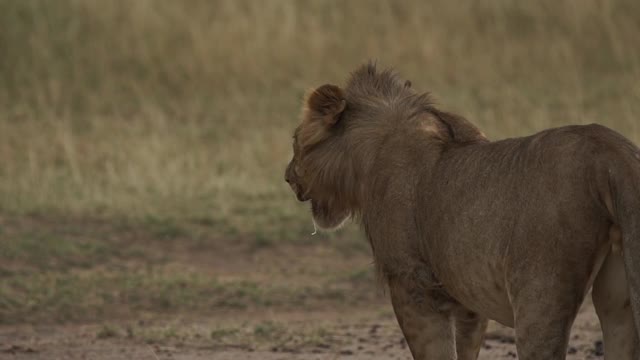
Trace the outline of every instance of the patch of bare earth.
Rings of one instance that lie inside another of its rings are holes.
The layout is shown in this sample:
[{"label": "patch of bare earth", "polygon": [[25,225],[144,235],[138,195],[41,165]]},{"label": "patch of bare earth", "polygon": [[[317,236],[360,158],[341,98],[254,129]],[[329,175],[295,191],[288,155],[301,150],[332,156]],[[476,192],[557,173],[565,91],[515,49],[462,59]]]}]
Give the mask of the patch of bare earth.
[{"label": "patch of bare earth", "polygon": [[[98,359],[102,360],[121,359],[167,359],[202,360],[206,359],[229,360],[245,359],[249,360],[346,359],[411,359],[407,346],[387,306],[382,304],[367,309],[357,308],[303,312],[234,312],[211,318],[155,321],[149,323],[123,322],[113,325],[113,333],[107,334],[101,325],[46,326],[7,326],[0,328],[0,359],[70,359]],[[575,324],[567,359],[600,359],[602,354],[599,329],[592,307],[587,304]],[[492,322],[480,355],[481,360],[517,358],[512,331]]]},{"label": "patch of bare earth", "polygon": [[[257,249],[242,245],[244,240],[222,240],[205,234],[194,238],[179,232],[177,236],[161,241],[134,226],[116,231],[105,224],[54,225],[36,221],[26,222],[28,226],[4,219],[4,240],[24,239],[23,245],[5,248],[16,256],[0,259],[11,264],[2,276],[4,285],[0,284],[0,318],[0,359],[49,360],[176,359],[255,360],[412,359],[400,332],[387,297],[376,285],[368,249],[350,243],[364,240],[319,238],[313,242],[273,244]],[[602,359],[601,333],[591,302],[587,300],[574,326],[567,359]],[[62,289],[41,280],[42,274],[49,274],[56,279],[78,271],[88,274],[111,272],[123,273],[138,272],[136,286],[148,286],[148,290],[136,292],[131,289],[123,296],[121,286],[130,286],[127,276],[119,283],[102,282],[99,289],[88,286],[81,291],[96,292],[87,295],[69,290],[76,280],[69,278]],[[492,322],[480,355],[481,360],[516,358],[515,341],[512,331]],[[68,251],[35,256],[25,244],[38,243],[42,234],[51,234],[65,241]],[[47,302],[20,304],[16,299],[31,299],[27,290],[40,297],[46,296]],[[46,292],[26,286],[33,279],[40,279],[37,286],[51,286]],[[93,255],[95,264],[87,264],[78,260]],[[180,277],[176,285],[175,275],[184,273],[197,275]],[[15,318],[15,310],[24,315],[24,319]],[[147,272],[147,268],[154,281],[146,281]],[[209,282],[218,288],[208,291]]]}]

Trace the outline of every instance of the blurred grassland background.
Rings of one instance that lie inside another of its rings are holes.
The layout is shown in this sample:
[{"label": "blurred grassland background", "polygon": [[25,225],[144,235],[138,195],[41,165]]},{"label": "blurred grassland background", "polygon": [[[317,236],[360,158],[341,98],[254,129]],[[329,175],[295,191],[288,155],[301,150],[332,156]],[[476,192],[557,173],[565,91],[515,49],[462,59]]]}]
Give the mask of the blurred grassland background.
[{"label": "blurred grassland background", "polygon": [[469,3],[453,1],[250,1],[84,0],[34,1],[0,0],[0,211],[12,214],[56,214],[106,217],[161,218],[215,222],[246,230],[296,223],[304,214],[281,179],[290,154],[290,134],[297,123],[301,100],[307,89],[328,82],[341,83],[353,68],[371,58],[396,68],[420,90],[432,92],[441,107],[464,114],[494,139],[528,134],[551,126],[596,122],[610,126],[636,141],[640,139],[640,4],[636,1],[490,1]]},{"label": "blurred grassland background", "polygon": [[[330,297],[342,303],[353,296],[353,287],[340,287],[344,280],[369,284],[368,266],[340,275],[321,265],[315,275],[329,277],[300,282],[321,284],[319,288],[290,288],[291,263],[283,264],[285,282],[277,284],[275,271],[259,281],[276,286],[272,291],[253,278],[221,283],[218,276],[228,247],[247,238],[257,247],[307,239],[312,227],[306,205],[298,203],[283,180],[283,171],[291,155],[291,135],[298,122],[303,94],[315,85],[343,82],[351,70],[372,58],[382,66],[393,66],[419,90],[432,92],[440,107],[465,115],[493,139],[524,135],[553,126],[597,122],[615,129],[638,143],[640,137],[640,1],[553,0],[533,1],[488,1],[250,0],[0,0],[0,277],[0,323],[39,320],[93,319],[134,309],[195,309],[255,304],[285,304],[302,299]],[[369,256],[366,241],[329,243],[339,254],[361,251]],[[222,239],[213,251],[211,238]],[[148,226],[142,235],[137,224]]]}]

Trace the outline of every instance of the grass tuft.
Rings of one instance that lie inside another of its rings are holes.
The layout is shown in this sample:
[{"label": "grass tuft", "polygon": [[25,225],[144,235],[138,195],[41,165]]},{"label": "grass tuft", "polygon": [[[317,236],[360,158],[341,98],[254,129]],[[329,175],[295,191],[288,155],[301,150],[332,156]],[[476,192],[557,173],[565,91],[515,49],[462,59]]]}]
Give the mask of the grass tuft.
[{"label": "grass tuft", "polygon": [[106,324],[104,324],[98,331],[96,334],[96,338],[101,339],[114,338],[119,336],[120,334],[117,328],[112,325]]}]

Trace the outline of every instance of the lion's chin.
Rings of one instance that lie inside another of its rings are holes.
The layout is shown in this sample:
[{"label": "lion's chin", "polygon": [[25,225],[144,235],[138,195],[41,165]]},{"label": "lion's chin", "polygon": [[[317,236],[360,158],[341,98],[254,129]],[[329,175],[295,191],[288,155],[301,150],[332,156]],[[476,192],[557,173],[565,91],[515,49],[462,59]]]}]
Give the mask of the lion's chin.
[{"label": "lion's chin", "polygon": [[313,219],[316,226],[321,229],[327,231],[331,231],[339,229],[346,221],[349,217],[349,212],[341,209],[329,209],[328,204],[319,201],[311,200],[311,207]]}]

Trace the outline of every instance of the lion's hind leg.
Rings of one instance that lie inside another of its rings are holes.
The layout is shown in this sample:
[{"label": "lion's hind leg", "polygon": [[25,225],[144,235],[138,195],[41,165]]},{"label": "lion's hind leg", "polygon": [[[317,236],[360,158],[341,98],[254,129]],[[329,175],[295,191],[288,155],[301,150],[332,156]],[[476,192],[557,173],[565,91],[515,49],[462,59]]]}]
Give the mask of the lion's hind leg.
[{"label": "lion's hind leg", "polygon": [[614,243],[616,250],[612,250],[607,257],[594,282],[592,296],[594,305],[602,327],[605,351],[605,360],[631,360],[640,358],[640,346],[632,312],[624,264],[621,254]]},{"label": "lion's hind leg", "polygon": [[550,268],[548,272],[540,271],[534,275],[528,274],[532,280],[521,278],[521,286],[513,291],[513,303],[515,326],[516,344],[518,359],[525,360],[562,360],[566,358],[571,327],[583,300],[587,281],[581,274],[577,275],[570,272],[557,272]]},{"label": "lion's hind leg", "polygon": [[518,358],[524,360],[564,360],[566,356],[571,326],[575,317],[575,313],[566,313],[561,309],[550,307],[541,311],[531,310],[525,310],[517,314],[516,327],[516,345]]}]

